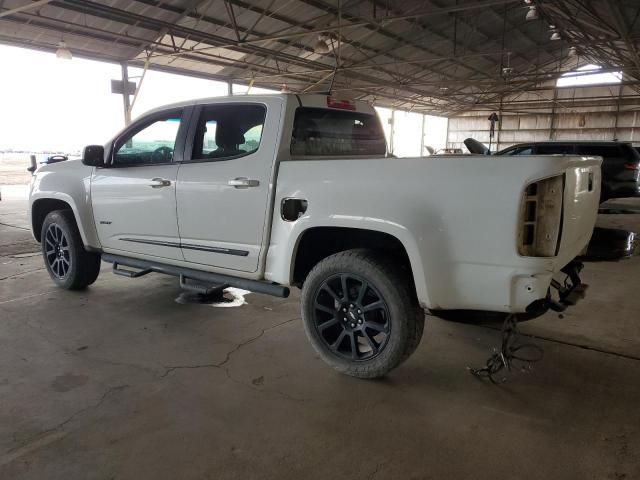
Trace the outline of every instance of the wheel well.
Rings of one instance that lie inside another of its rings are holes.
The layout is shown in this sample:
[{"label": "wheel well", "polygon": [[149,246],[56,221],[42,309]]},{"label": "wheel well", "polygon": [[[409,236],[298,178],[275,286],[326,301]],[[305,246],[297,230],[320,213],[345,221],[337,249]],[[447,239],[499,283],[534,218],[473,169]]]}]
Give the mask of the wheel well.
[{"label": "wheel well", "polygon": [[72,210],[70,205],[68,203],[61,200],[53,199],[38,199],[33,203],[32,210],[32,228],[34,236],[38,242],[40,242],[41,231],[44,220],[51,211],[58,210]]},{"label": "wheel well", "polygon": [[389,234],[378,231],[338,227],[316,227],[305,231],[298,244],[293,269],[293,285],[301,286],[312,268],[323,259],[338,252],[356,248],[365,248],[383,252],[387,258],[392,257],[409,275],[412,282],[413,280],[409,258],[403,244],[395,237]]}]

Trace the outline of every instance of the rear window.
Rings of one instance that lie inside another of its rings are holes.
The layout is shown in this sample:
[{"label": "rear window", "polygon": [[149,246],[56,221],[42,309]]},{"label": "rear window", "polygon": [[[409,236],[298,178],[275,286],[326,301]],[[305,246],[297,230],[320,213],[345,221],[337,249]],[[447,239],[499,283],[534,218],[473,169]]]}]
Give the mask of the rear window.
[{"label": "rear window", "polygon": [[378,119],[376,115],[365,114],[356,112],[303,107],[296,110],[291,147],[291,155],[296,156],[346,156],[357,155],[380,156],[386,155],[386,145],[383,132]]},{"label": "rear window", "polygon": [[602,145],[577,145],[577,154],[583,155],[598,156],[609,158],[612,157],[620,157],[625,156],[621,150],[619,146],[614,145],[610,146]]}]

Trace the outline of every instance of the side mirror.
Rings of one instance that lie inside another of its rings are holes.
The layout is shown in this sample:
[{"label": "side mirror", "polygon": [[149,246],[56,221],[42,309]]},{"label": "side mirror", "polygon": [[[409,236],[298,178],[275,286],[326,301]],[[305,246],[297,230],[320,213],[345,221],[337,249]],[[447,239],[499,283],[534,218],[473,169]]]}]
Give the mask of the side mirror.
[{"label": "side mirror", "polygon": [[85,147],[83,151],[82,160],[83,164],[89,166],[100,167],[104,166],[104,147],[100,145],[90,145]]}]

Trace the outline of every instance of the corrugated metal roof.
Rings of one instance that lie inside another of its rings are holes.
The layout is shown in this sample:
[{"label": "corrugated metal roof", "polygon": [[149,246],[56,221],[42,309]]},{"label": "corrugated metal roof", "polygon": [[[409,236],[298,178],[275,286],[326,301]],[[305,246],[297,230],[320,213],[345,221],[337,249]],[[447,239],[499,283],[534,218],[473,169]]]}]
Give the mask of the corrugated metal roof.
[{"label": "corrugated metal roof", "polygon": [[[524,1],[520,0],[434,0],[430,1],[344,0],[106,0],[53,0],[47,3],[24,0],[6,0],[0,4],[0,42],[52,51],[62,39],[75,54],[138,65],[147,62],[154,68],[276,88],[284,86],[293,91],[326,91],[331,87],[334,92],[373,101],[384,106],[447,114],[493,105],[520,92],[544,85],[572,66],[593,62],[625,70],[627,80],[636,81],[640,72],[637,45],[640,36],[639,5],[637,0],[599,2],[586,0]],[[328,54],[313,51],[323,32],[329,39]],[[540,18],[533,21],[524,20],[530,7],[536,7]],[[550,41],[550,24],[558,30],[564,40]],[[568,45],[578,46],[581,57],[567,57]]]}]

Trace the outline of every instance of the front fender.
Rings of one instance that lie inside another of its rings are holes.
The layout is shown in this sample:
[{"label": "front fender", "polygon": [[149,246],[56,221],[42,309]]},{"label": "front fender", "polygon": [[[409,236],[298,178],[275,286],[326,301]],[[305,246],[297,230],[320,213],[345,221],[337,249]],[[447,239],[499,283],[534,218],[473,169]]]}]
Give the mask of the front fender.
[{"label": "front fender", "polygon": [[[82,239],[85,246],[96,249],[100,249],[101,245],[98,238],[92,211],[90,191],[92,168],[84,165],[79,161],[67,161],[40,168],[35,174],[31,185],[29,197],[29,213],[33,227],[33,208],[39,200],[50,199],[65,202],[72,210]],[[35,239],[38,232],[32,231]]]}]

